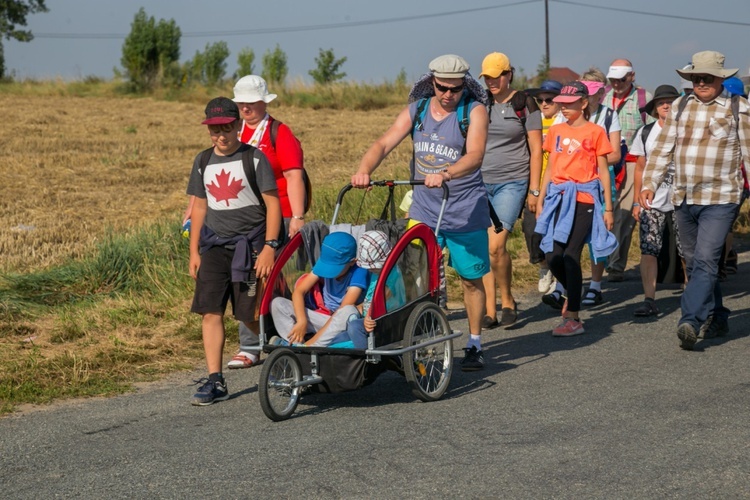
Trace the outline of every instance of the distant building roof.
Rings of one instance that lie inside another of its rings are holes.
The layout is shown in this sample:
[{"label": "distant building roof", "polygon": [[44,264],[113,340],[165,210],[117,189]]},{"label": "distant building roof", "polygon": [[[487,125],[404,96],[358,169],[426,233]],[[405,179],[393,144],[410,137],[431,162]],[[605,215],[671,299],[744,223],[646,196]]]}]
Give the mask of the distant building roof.
[{"label": "distant building roof", "polygon": [[565,67],[550,67],[549,69],[547,79],[554,80],[564,84],[573,81],[580,79],[578,78],[581,76],[569,68]]}]

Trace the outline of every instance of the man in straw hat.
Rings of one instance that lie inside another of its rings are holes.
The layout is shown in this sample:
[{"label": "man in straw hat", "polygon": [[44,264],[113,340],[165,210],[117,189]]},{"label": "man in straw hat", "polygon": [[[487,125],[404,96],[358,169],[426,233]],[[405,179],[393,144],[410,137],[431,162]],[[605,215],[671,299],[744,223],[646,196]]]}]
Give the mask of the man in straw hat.
[{"label": "man in straw hat", "polygon": [[738,212],[743,185],[741,160],[750,165],[750,106],[747,100],[739,97],[737,120],[731,108],[731,97],[722,97],[723,81],[737,73],[738,69],[724,69],[724,54],[712,51],[703,51],[693,55],[691,67],[676,72],[693,83],[693,92],[676,100],[646,166],[640,198],[643,210],[652,207],[655,192],[667,170],[670,160],[674,159],[675,169],[673,201],[683,254],[685,258],[689,280],[681,300],[682,316],[679,321],[677,332],[681,348],[692,351],[699,334],[704,338],[727,335],[729,310],[723,306],[718,274],[718,266],[725,239]]},{"label": "man in straw hat", "polygon": [[[461,278],[470,336],[461,367],[463,371],[477,371],[483,368],[484,362],[480,337],[486,297],[482,277],[489,272],[488,228],[490,224],[488,199],[480,168],[484,156],[488,125],[488,115],[485,107],[486,95],[482,87],[469,73],[469,64],[461,57],[449,54],[438,57],[429,63],[430,72],[422,76],[409,94],[410,104],[401,111],[394,123],[365,153],[351,182],[354,187],[363,188],[369,186],[370,176],[388,154],[408,136],[413,137],[414,153],[410,167],[412,180],[424,180],[424,186],[415,186],[409,215],[412,219],[435,227],[442,200],[442,189],[438,189],[444,181],[449,184],[450,194],[440,228],[438,242],[450,252],[449,265],[455,269]],[[469,126],[466,130],[462,128],[458,111],[460,104],[468,102],[460,110],[468,109]]]}]

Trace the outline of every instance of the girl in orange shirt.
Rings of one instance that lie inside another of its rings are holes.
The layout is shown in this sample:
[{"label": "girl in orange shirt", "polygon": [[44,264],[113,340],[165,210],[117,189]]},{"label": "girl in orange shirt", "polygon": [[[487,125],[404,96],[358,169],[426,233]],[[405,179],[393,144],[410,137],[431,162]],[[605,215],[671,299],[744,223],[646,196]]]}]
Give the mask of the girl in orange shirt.
[{"label": "girl in orange shirt", "polygon": [[568,122],[552,126],[545,139],[543,149],[549,152],[549,165],[543,177],[537,211],[538,217],[537,232],[544,234],[541,247],[544,252],[549,268],[555,277],[569,292],[564,306],[562,323],[553,329],[552,336],[574,336],[585,332],[579,317],[582,287],[581,253],[585,244],[591,241],[596,256],[609,254],[617,245],[609,231],[613,225],[612,202],[610,196],[602,196],[601,185],[610,186],[610,178],[606,156],[613,150],[603,128],[589,121],[588,90],[581,82],[571,82],[564,87],[554,101],[560,103],[562,113]]}]

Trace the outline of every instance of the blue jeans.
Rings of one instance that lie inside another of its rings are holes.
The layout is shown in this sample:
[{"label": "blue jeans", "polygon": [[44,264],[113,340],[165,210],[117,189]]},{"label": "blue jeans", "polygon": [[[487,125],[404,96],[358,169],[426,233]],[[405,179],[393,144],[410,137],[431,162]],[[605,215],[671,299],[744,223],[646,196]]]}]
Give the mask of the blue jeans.
[{"label": "blue jeans", "polygon": [[710,314],[722,319],[727,319],[731,311],[723,306],[722,297],[718,276],[718,266],[726,238],[737,215],[739,204],[699,205],[687,205],[684,200],[675,211],[681,245],[687,268],[688,282],[681,300],[682,315],[679,324],[688,323],[697,330]]}]

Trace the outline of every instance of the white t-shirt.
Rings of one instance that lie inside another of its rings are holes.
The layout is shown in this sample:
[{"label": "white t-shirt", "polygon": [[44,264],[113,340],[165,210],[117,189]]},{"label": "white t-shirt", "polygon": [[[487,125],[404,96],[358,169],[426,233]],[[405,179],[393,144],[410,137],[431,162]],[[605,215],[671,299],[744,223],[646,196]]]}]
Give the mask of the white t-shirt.
[{"label": "white t-shirt", "polygon": [[[668,165],[667,172],[659,186],[655,194],[650,208],[658,210],[662,212],[668,212],[675,209],[672,202],[673,192],[673,184],[675,168],[674,161],[670,161]],[[635,134],[631,148],[629,152],[633,155],[638,157],[643,156],[647,158],[653,150],[662,128],[657,120],[653,125],[645,142],[645,149],[642,137],[642,132],[644,127],[639,128]]]}]

